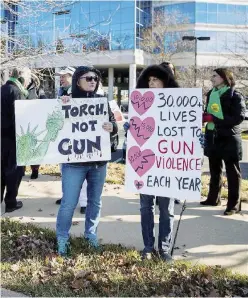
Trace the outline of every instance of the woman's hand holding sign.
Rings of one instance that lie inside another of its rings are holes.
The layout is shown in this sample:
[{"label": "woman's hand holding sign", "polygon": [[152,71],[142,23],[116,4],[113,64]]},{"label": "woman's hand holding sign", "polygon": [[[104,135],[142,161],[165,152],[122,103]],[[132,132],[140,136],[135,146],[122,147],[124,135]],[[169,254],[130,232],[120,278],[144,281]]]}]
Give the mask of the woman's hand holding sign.
[{"label": "woman's hand holding sign", "polygon": [[113,132],[113,124],[110,122],[105,122],[102,127],[104,130],[110,133]]}]

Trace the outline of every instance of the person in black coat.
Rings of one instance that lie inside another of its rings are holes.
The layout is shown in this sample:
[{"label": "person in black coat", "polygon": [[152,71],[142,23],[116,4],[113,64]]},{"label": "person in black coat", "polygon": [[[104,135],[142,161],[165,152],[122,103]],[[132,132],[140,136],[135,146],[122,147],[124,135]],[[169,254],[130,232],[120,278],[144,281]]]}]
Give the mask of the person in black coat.
[{"label": "person in black coat", "polygon": [[216,206],[221,204],[220,199],[221,195],[223,160],[225,164],[228,187],[228,200],[226,209],[223,215],[231,215],[241,210],[240,194],[241,184],[241,172],[239,162],[242,158],[242,148],[241,129],[240,125],[245,118],[245,105],[244,96],[234,89],[235,83],[233,73],[229,70],[225,68],[219,68],[214,70],[212,78],[213,89],[207,95],[206,109],[203,115],[203,122],[207,122],[205,138],[205,147],[204,154],[209,158],[210,176],[210,182],[207,200],[201,202],[202,205]]},{"label": "person in black coat", "polygon": [[[28,100],[37,99],[44,99],[46,98],[44,90],[40,87],[40,81],[38,77],[33,73],[31,75],[31,81],[27,89],[29,93],[28,97],[27,98]],[[40,165],[31,165],[31,169],[32,171],[30,179],[36,179],[38,178],[39,170]]]},{"label": "person in black coat", "polygon": [[[59,255],[65,256],[68,252],[69,231],[72,223],[72,218],[79,199],[80,192],[85,179],[87,179],[87,199],[88,197],[85,219],[85,228],[84,237],[92,247],[98,248],[97,229],[100,218],[101,204],[101,195],[106,176],[106,172],[107,160],[105,161],[101,161],[81,163],[68,163],[62,165],[62,175],[63,195],[57,218],[57,224],[56,231]],[[75,98],[91,98],[102,97],[96,93],[98,89],[100,78],[100,72],[94,68],[81,66],[77,68],[72,79],[72,100]],[[108,111],[109,121],[103,124],[103,129],[111,134],[117,134],[118,128],[113,114],[108,104]],[[82,121],[84,121],[84,117],[82,115]],[[71,99],[63,99],[66,101]]]},{"label": "person in black coat", "polygon": [[6,212],[11,212],[22,207],[23,206],[22,202],[16,200],[20,183],[24,173],[24,167],[17,166],[16,161],[16,143],[15,120],[15,112],[14,105],[16,100],[26,99],[28,96],[28,92],[25,87],[30,83],[31,76],[31,72],[28,68],[20,69],[13,69],[12,75],[6,83],[6,84],[1,87],[1,201],[5,200],[6,208]]}]

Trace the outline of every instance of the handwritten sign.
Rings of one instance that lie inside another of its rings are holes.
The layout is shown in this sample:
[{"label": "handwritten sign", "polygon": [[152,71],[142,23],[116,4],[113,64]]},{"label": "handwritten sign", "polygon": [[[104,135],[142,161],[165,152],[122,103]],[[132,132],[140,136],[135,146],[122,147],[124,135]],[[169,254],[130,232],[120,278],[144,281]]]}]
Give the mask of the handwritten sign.
[{"label": "handwritten sign", "polygon": [[73,99],[67,104],[62,104],[61,100],[52,99],[48,99],[25,101],[15,101],[16,133],[17,161],[18,165],[46,164],[86,162],[111,160],[110,141],[110,135],[102,127],[103,123],[109,121],[107,98],[88,98],[86,99]]},{"label": "handwritten sign", "polygon": [[128,191],[136,192],[158,196],[168,197],[191,200],[200,199],[201,189],[201,171],[202,149],[199,141],[199,137],[201,133],[202,119],[202,90],[197,88],[191,89],[174,88],[172,89],[144,89],[134,90],[130,93],[129,116],[129,122],[130,126],[127,138],[126,187]]}]

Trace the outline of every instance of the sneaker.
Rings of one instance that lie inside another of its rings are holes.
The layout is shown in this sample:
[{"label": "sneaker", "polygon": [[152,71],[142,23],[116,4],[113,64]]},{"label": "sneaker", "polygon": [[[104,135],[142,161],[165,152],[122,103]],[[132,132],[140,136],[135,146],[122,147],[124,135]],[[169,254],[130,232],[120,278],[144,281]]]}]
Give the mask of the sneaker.
[{"label": "sneaker", "polygon": [[173,261],[173,260],[170,254],[165,252],[160,252],[159,255],[160,255],[160,259],[161,259],[166,262],[168,262],[168,263]]},{"label": "sneaker", "polygon": [[154,248],[152,252],[148,252],[143,250],[141,254],[141,259],[144,260],[150,260],[155,257],[156,257],[157,253],[155,249]]},{"label": "sneaker", "polygon": [[89,245],[94,248],[96,249],[100,248],[97,238],[85,238]]},{"label": "sneaker", "polygon": [[63,239],[58,239],[57,242],[57,251],[60,256],[64,256],[63,257],[68,255],[69,249],[69,244],[67,240]]},{"label": "sneaker", "polygon": [[34,170],[34,172],[33,170],[30,178],[33,179],[37,179],[38,177],[38,172],[39,174],[38,170]]},{"label": "sneaker", "polygon": [[8,213],[12,212],[19,209],[23,207],[23,203],[21,201],[17,201],[17,203],[15,207],[8,207],[6,206],[5,212]]},{"label": "sneaker", "polygon": [[56,201],[56,204],[59,205],[61,204],[61,200],[63,199],[60,199]]}]

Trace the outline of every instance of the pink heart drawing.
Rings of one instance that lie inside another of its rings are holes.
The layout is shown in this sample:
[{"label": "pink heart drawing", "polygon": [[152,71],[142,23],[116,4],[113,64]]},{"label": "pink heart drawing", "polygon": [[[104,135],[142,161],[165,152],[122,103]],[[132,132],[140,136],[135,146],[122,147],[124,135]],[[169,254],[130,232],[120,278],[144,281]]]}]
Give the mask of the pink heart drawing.
[{"label": "pink heart drawing", "polygon": [[144,182],[142,181],[135,180],[134,183],[135,187],[139,190],[140,189],[144,186]]},{"label": "pink heart drawing", "polygon": [[133,106],[135,110],[139,115],[143,115],[152,105],[154,101],[155,97],[153,92],[152,91],[148,91],[146,92],[142,95],[139,91],[136,90],[131,93],[131,101]]},{"label": "pink heart drawing", "polygon": [[138,117],[132,117],[130,120],[130,129],[129,127],[130,132],[138,144],[141,146],[151,137],[155,129],[155,122],[154,118],[150,117],[145,118],[143,121]]},{"label": "pink heart drawing", "polygon": [[141,151],[139,147],[137,146],[132,146],[128,151],[128,159],[135,172],[141,177],[142,176],[152,167],[155,161],[155,155],[153,151],[149,149],[148,149]]}]

